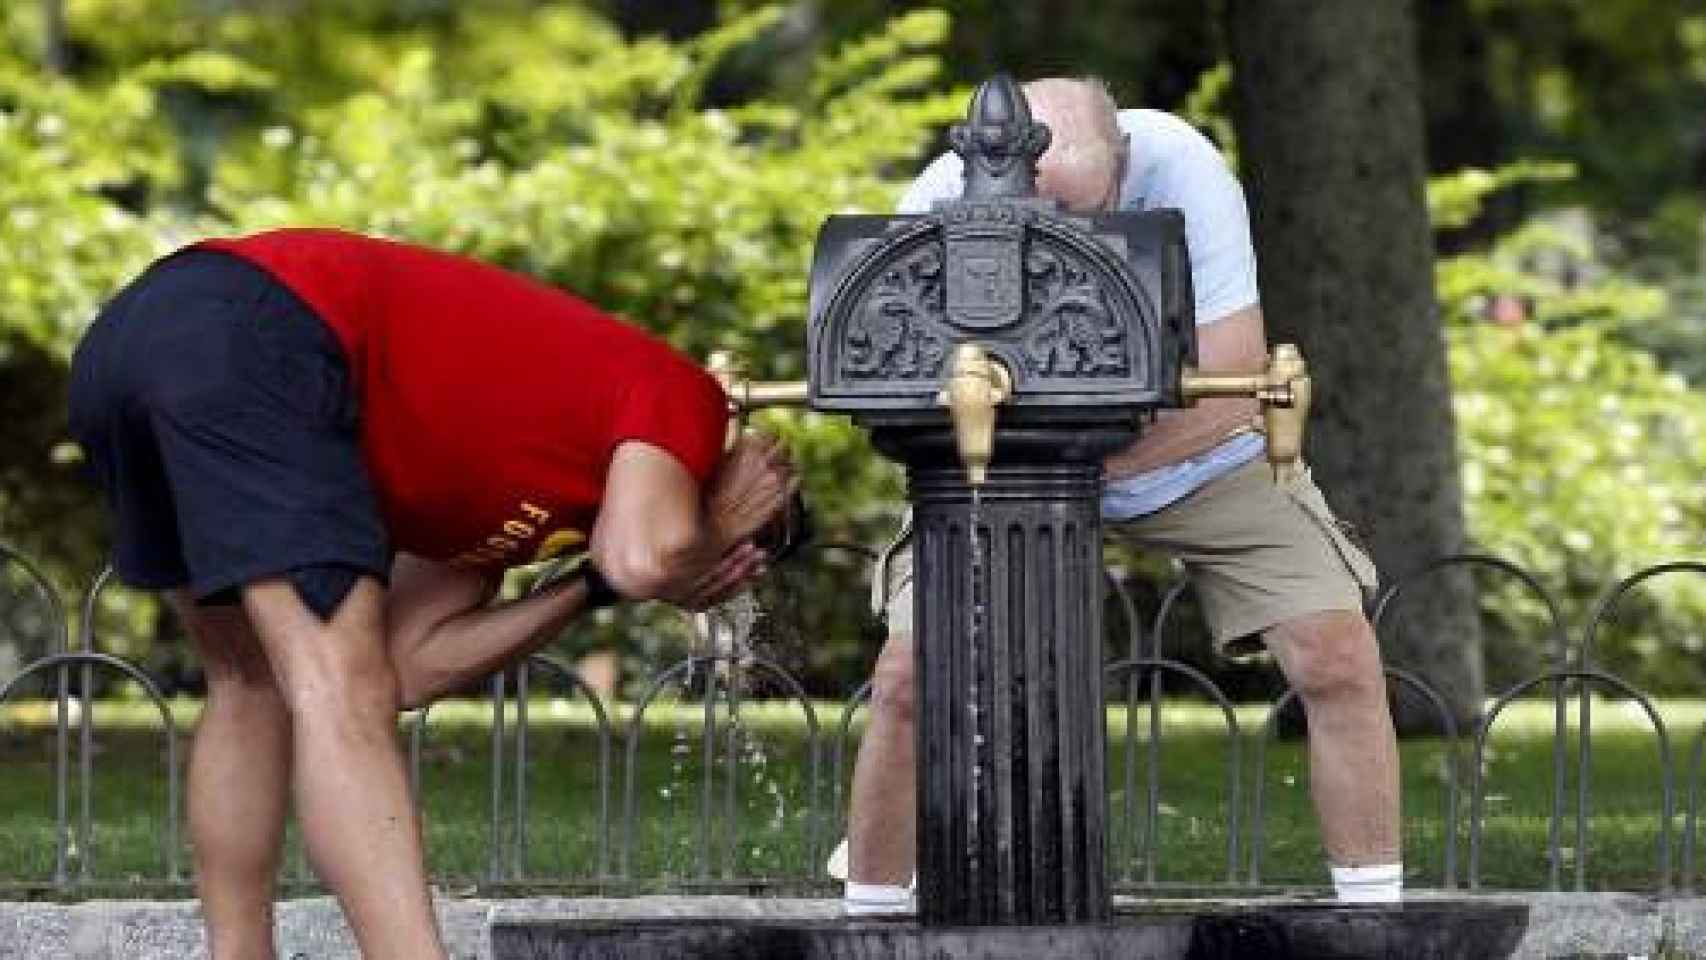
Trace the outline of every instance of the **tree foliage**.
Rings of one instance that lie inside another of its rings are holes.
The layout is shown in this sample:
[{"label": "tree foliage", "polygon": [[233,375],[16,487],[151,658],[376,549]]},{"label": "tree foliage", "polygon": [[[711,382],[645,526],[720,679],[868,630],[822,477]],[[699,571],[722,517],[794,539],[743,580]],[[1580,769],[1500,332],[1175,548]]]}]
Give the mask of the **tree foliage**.
[{"label": "tree foliage", "polygon": [[[74,79],[49,77],[32,59],[28,11],[7,6],[0,66],[0,346],[29,344],[62,363],[99,304],[153,256],[196,237],[288,224],[336,226],[474,255],[571,290],[701,356],[714,348],[734,349],[759,377],[802,377],[807,278],[815,232],[829,213],[887,209],[932,130],[963,110],[963,96],[942,91],[934,51],[946,34],[947,17],[929,10],[906,14],[818,59],[804,88],[764,91],[737,103],[712,103],[707,93],[724,59],[775,29],[782,10],[761,6],[685,42],[625,37],[584,4],[421,4],[413,15],[393,3],[298,3],[294,11],[249,5],[210,15],[200,3],[81,0],[67,10],[81,63]],[[835,417],[769,416],[800,450],[825,537],[879,540],[898,493],[896,471],[871,452],[861,432]],[[46,518],[24,516],[8,501],[2,533],[50,555],[77,581],[95,558],[61,554]],[[58,402],[43,396],[44,416],[63,418]]]},{"label": "tree foliage", "polygon": [[45,78],[15,61],[0,60],[0,295],[0,358],[17,337],[64,355],[103,297],[120,281],[161,248],[153,226],[144,215],[117,202],[112,193],[139,182],[169,182],[173,173],[162,131],[153,123],[157,101],[147,86],[132,80],[86,89],[69,81]]},{"label": "tree foliage", "polygon": [[[852,34],[731,98],[724,65],[768,56],[790,24],[776,7],[726,4],[744,12],[686,41],[623,34],[588,1],[298,0],[288,4],[191,0],[66,0],[72,72],[59,78],[41,67],[39,3],[0,3],[0,536],[46,558],[68,587],[86,580],[100,562],[101,526],[64,447],[64,362],[96,306],[153,257],[193,238],[283,223],[334,224],[471,253],[567,286],[696,352],[735,348],[760,377],[800,376],[808,257],[818,224],[830,212],[886,210],[933,134],[964,108],[945,80],[977,78],[1046,34],[995,36],[983,14],[1031,24],[1038,13],[986,4],[962,5],[954,32],[943,14],[925,11],[893,18],[873,3],[825,7],[824,21],[858,23]],[[1699,551],[1704,409],[1682,380],[1706,381],[1698,332],[1677,321],[1687,308],[1586,232],[1540,217],[1474,251],[1441,260],[1435,281],[1447,318],[1470,532],[1478,546],[1530,566],[1563,592],[1572,624],[1581,624],[1599,590],[1631,569]],[[1501,189],[1577,198],[1653,214],[1652,237],[1698,229],[1697,201],[1676,193],[1675,157],[1661,150],[1678,129],[1628,105],[1633,97],[1671,118],[1703,82],[1701,17],[1680,18],[1666,40],[1649,32],[1661,0],[1595,5],[1549,0],[1470,0],[1461,6],[1492,39],[1486,69],[1516,155],[1570,156],[1575,163],[1472,170],[1434,181],[1435,228],[1467,226]],[[1184,109],[1229,148],[1219,101],[1229,78],[1219,69],[1188,99],[1189,78],[1221,56],[1198,3],[1157,0],[1140,5],[1155,28],[1134,45],[1113,7],[1070,24],[1072,33],[1101,37],[1122,96]],[[764,417],[793,441],[828,538],[880,542],[899,495],[898,475],[845,419],[793,414]],[[1605,659],[1660,691],[1697,686],[1706,597],[1682,577],[1656,582],[1631,609],[1633,628],[1603,638]],[[1513,633],[1509,670],[1532,664],[1540,614],[1516,592],[1487,593],[1488,615]],[[803,587],[841,602],[823,629],[850,629],[860,604],[846,568]],[[1096,72],[1098,63],[1033,48],[1019,72]],[[1529,320],[1516,330],[1485,323],[1486,304],[1504,294],[1529,303]],[[848,653],[813,636],[809,667]],[[146,621],[146,607],[121,603],[124,615]]]}]

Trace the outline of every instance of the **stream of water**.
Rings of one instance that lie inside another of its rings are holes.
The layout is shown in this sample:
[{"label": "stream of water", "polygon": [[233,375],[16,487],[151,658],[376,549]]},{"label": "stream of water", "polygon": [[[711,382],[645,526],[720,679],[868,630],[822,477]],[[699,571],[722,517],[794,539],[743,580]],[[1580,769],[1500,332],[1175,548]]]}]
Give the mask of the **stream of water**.
[{"label": "stream of water", "polygon": [[[689,735],[687,717],[698,712],[688,705],[697,701],[695,669],[682,678],[671,749],[669,779],[657,792],[670,808],[670,816],[692,821],[702,819],[702,792],[710,780],[714,791],[713,818],[728,818],[715,829],[716,840],[711,845],[711,868],[715,871],[721,844],[728,844],[738,861],[732,865],[737,872],[752,872],[766,852],[761,840],[780,838],[788,827],[790,813],[787,794],[770,761],[769,751],[764,741],[744,722],[739,710],[720,709],[721,750],[712,749],[710,767],[703,767],[705,738],[717,736],[712,730],[699,729],[697,738]],[[695,618],[696,630],[704,646],[696,652],[730,657],[706,664],[702,682],[722,686],[736,694],[736,702],[742,704],[750,691],[748,657],[765,655],[758,627],[766,612],[754,591],[748,590]],[[693,831],[679,831],[671,857],[683,875],[690,875],[697,845]],[[738,776],[747,781],[745,788],[734,787],[720,778]],[[733,758],[733,769],[724,766],[727,758]]]},{"label": "stream of water", "polygon": [[980,819],[979,798],[983,767],[982,757],[984,740],[980,703],[983,667],[986,608],[985,586],[987,561],[985,544],[982,537],[981,490],[974,485],[971,490],[970,509],[967,523],[970,551],[970,601],[968,636],[968,673],[967,720],[971,738],[969,781],[970,789],[967,800],[967,857],[971,872],[974,876],[979,868],[979,843]]}]

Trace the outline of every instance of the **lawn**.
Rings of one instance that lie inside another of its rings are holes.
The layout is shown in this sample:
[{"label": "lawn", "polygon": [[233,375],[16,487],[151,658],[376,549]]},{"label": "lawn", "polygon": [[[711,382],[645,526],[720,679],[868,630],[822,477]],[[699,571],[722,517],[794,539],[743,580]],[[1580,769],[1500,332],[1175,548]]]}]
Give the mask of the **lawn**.
[{"label": "lawn", "polygon": [[[611,740],[608,853],[600,855],[600,736],[584,701],[530,701],[524,856],[517,850],[513,706],[503,745],[496,874],[505,880],[574,886],[621,874],[646,887],[690,888],[711,880],[801,881],[819,858],[807,850],[806,830],[816,828],[819,853],[841,831],[839,815],[830,818],[834,760],[828,743],[840,722],[840,705],[816,704],[822,738],[818,820],[809,814],[806,726],[797,707],[763,702],[746,703],[734,735],[719,716],[710,806],[706,806],[701,706],[666,702],[648,711],[637,742],[631,866],[623,872],[623,806],[629,710],[618,710]],[[95,706],[91,849],[74,851],[72,870],[105,882],[163,879],[166,795],[159,719],[134,703],[101,703]],[[1186,702],[1163,710],[1155,881],[1196,887],[1226,882],[1230,814],[1226,782],[1229,742],[1218,714]],[[491,806],[494,791],[490,709],[483,703],[447,703],[434,710],[421,744],[421,784],[429,858],[434,874],[454,886],[477,885],[494,875]],[[1630,705],[1598,702],[1595,713],[1591,816],[1586,849],[1589,888],[1654,890],[1661,793],[1656,740]],[[1519,703],[1500,720],[1488,754],[1481,884],[1492,888],[1544,888],[1552,767],[1551,704]],[[23,703],[0,713],[0,882],[38,884],[51,878],[54,864],[53,704]],[[1301,741],[1284,739],[1271,745],[1265,761],[1262,880],[1270,884],[1315,886],[1324,880]],[[1403,744],[1406,870],[1412,886],[1442,883],[1446,750],[1438,740],[1418,739]],[[1151,861],[1143,849],[1147,740],[1137,723],[1137,767],[1128,767],[1123,709],[1110,708],[1110,869],[1120,882],[1146,881]],[[1248,878],[1255,741],[1267,708],[1242,709],[1240,883]],[[1688,751],[1706,705],[1692,701],[1661,704],[1679,759],[1675,849],[1679,850]],[[1469,780],[1461,780],[1458,881],[1466,877]],[[1567,886],[1579,855],[1571,819],[1561,831]],[[73,727],[70,810],[74,822],[81,802],[75,787],[77,738]],[[186,701],[172,706],[180,730],[193,723],[196,705]],[[292,843],[287,872],[306,878],[299,846]],[[1467,742],[1460,748],[1460,770],[1470,762]]]}]

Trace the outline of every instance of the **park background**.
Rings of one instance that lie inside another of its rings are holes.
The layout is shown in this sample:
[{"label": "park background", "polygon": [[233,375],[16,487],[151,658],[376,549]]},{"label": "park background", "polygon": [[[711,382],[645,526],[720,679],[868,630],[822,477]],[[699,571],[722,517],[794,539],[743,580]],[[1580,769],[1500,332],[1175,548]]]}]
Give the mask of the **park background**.
[{"label": "park background", "polygon": [[[832,212],[885,212],[962,112],[969,86],[993,72],[1103,76],[1122,104],[1177,111],[1213,139],[1234,163],[1250,194],[1270,336],[1301,341],[1321,385],[1309,451],[1320,483],[1394,579],[1454,553],[1495,556],[1529,573],[1558,603],[1558,615],[1500,569],[1443,569],[1382,637],[1388,661],[1428,678],[1467,724],[1490,696],[1557,662],[1557,634],[1579,632],[1616,581],[1655,564],[1700,557],[1706,507],[1706,8],[1691,0],[1441,0],[1292,4],[1163,0],[950,3],[465,0],[8,0],[0,9],[0,540],[31,560],[68,599],[83,595],[104,563],[105,521],[64,430],[67,358],[99,305],[151,259],[195,238],[290,224],[334,225],[468,253],[575,291],[697,355],[731,348],[759,378],[802,377],[807,269],[816,228]],[[764,583],[753,641],[819,700],[843,701],[864,681],[882,631],[866,611],[866,568],[856,551],[822,551]],[[1676,575],[1644,582],[1594,636],[1594,662],[1691,717],[1706,678],[1706,578]],[[903,479],[847,420],[806,414],[764,414],[800,456],[821,542],[881,546],[901,511]],[[619,702],[704,639],[687,619],[644,606],[575,626],[553,648]],[[193,704],[200,677],[170,618],[145,596],[105,589],[87,627],[102,649],[143,665],[167,697]],[[17,564],[0,595],[0,680],[56,648],[61,640]],[[1266,702],[1282,689],[1269,665],[1216,662],[1199,642],[1165,652],[1204,670],[1239,701]],[[1176,573],[1151,557],[1111,556],[1116,574],[1147,617]],[[26,718],[13,717],[8,750],[26,759],[42,752]],[[79,693],[122,701],[138,686],[104,673]]]}]

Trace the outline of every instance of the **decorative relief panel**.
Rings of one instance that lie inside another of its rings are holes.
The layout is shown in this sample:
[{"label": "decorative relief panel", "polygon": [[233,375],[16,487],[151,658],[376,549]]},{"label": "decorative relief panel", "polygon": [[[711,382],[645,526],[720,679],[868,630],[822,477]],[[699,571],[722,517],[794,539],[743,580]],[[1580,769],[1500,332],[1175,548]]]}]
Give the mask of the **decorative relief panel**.
[{"label": "decorative relief panel", "polygon": [[1023,345],[1025,361],[1031,373],[1050,378],[1125,377],[1131,372],[1131,353],[1125,324],[1117,319],[1107,300],[1106,278],[1079,257],[1032,242],[1024,263],[1027,316]]},{"label": "decorative relief panel", "polygon": [[841,355],[841,377],[862,380],[908,380],[940,378],[948,346],[942,335],[944,306],[942,249],[935,243],[929,243],[883,265],[856,302],[849,321]]},{"label": "decorative relief panel", "polygon": [[949,348],[960,339],[976,339],[993,347],[1004,343],[1023,367],[1022,378],[1039,383],[1130,378],[1134,372],[1134,347],[1117,303],[1125,303],[1117,279],[1082,251],[1032,229],[1012,237],[968,236],[948,228],[940,241],[931,239],[902,250],[875,268],[852,299],[839,352],[838,379],[864,382],[936,380],[941,378]]}]

